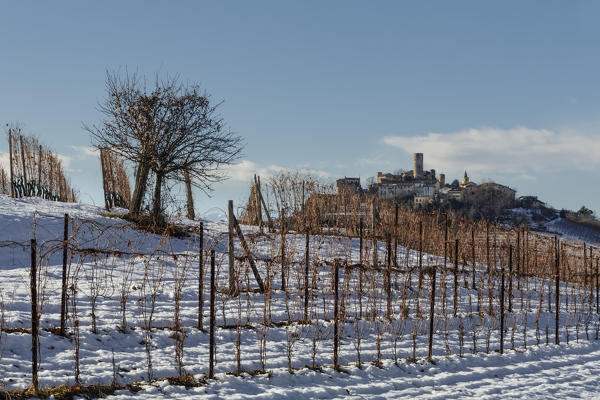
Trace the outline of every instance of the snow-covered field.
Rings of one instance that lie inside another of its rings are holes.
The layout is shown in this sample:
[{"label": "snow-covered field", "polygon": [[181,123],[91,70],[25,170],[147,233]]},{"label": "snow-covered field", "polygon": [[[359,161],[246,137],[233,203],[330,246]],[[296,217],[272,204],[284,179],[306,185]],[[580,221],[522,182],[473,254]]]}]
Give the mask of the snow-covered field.
[{"label": "snow-covered field", "polygon": [[[586,301],[587,289],[565,284],[572,303],[563,303],[560,324],[560,345],[548,344],[554,342],[554,313],[548,311],[548,282],[537,279],[521,280],[513,298],[513,312],[506,315],[505,354],[499,355],[498,278],[491,282],[492,293],[473,290],[470,274],[459,276],[457,317],[453,317],[453,276],[438,274],[432,362],[427,360],[427,349],[430,276],[424,276],[423,289],[418,292],[418,273],[393,272],[392,318],[386,318],[385,271],[366,271],[362,279],[362,297],[357,296],[359,286],[358,269],[340,269],[340,301],[343,307],[339,356],[341,373],[332,369],[333,313],[332,260],[357,264],[360,256],[358,240],[315,236],[310,237],[310,325],[298,322],[304,319],[304,268],[305,236],[291,233],[286,236],[286,256],[289,263],[286,292],[281,290],[280,235],[253,236],[254,228],[245,228],[254,257],[265,260],[257,263],[262,278],[275,289],[268,296],[244,289],[238,297],[227,296],[226,223],[205,221],[205,249],[216,249],[218,278],[215,380],[189,390],[159,379],[178,375],[177,344],[183,349],[182,371],[199,379],[208,373],[209,343],[208,293],[209,263],[205,258],[204,331],[197,329],[198,301],[198,237],[170,239],[132,229],[122,220],[99,216],[100,209],[90,206],[47,202],[37,199],[15,200],[0,195],[0,225],[4,227],[0,243],[0,291],[4,312],[0,349],[0,383],[8,390],[25,388],[31,383],[31,335],[19,328],[29,329],[31,310],[29,290],[29,238],[35,236],[41,256],[41,328],[59,326],[62,257],[61,244],[64,212],[72,217],[70,245],[76,248],[110,249],[112,253],[72,252],[69,283],[71,290],[67,339],[44,330],[40,335],[40,387],[74,384],[77,333],[72,321],[79,320],[80,378],[82,385],[141,382],[144,390],[135,394],[125,391],[116,392],[115,398],[461,398],[513,398],[525,396],[536,398],[599,398],[600,350],[597,315]],[[258,287],[246,262],[237,263],[241,289]],[[174,330],[177,289],[181,287],[180,318],[185,335],[182,348]],[[411,267],[417,263],[417,253],[400,248],[397,257]],[[485,281],[484,267],[478,266],[476,286]],[[441,260],[426,255],[425,265],[437,265]],[[385,258],[385,244],[379,243],[380,260]],[[362,367],[356,367],[359,347]],[[239,242],[235,253],[243,255]],[[488,313],[490,297],[494,312]],[[152,331],[143,330],[151,321]],[[98,328],[92,333],[93,318]]]}]

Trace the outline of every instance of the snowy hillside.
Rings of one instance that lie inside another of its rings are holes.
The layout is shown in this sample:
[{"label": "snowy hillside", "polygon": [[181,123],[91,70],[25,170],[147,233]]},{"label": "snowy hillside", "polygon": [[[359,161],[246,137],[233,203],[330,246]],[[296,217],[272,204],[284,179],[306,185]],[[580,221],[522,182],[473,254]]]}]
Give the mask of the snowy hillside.
[{"label": "snowy hillside", "polygon": [[[36,199],[14,200],[0,194],[0,277],[0,296],[3,312],[0,336],[0,384],[7,390],[25,389],[31,382],[31,355],[30,238],[36,238],[39,271],[40,324],[40,387],[74,385],[78,366],[81,386],[137,383],[142,391],[116,390],[113,398],[260,398],[264,399],[333,398],[522,398],[595,398],[600,391],[600,360],[599,323],[590,289],[576,284],[560,283],[569,300],[562,299],[559,332],[554,332],[555,317],[551,281],[524,277],[515,280],[510,310],[505,311],[504,354],[499,354],[500,343],[499,320],[500,306],[499,275],[488,281],[486,265],[464,265],[458,274],[440,268],[444,261],[437,256],[423,255],[424,269],[438,269],[435,303],[432,360],[427,359],[432,278],[429,273],[418,275],[418,251],[399,248],[395,255],[399,266],[387,274],[385,268],[360,269],[354,266],[361,259],[359,239],[313,235],[308,238],[308,260],[305,234],[287,233],[283,253],[287,267],[282,278],[280,234],[259,235],[254,227],[243,227],[251,252],[268,290],[262,295],[240,245],[236,240],[238,296],[228,295],[226,222],[204,222],[202,330],[198,329],[199,299],[199,237],[169,238],[137,230],[122,220],[100,216],[102,210],[93,206],[49,202]],[[64,214],[69,213],[68,337],[58,336],[54,328],[60,326],[61,282]],[[215,380],[207,379],[209,364],[210,249],[216,250],[216,347]],[[339,371],[332,369],[335,321],[339,321]],[[165,379],[188,373],[196,380],[194,387],[177,386]],[[339,317],[335,313],[334,266],[339,265]],[[379,261],[387,258],[385,243],[378,243]],[[363,255],[373,253],[367,242]],[[561,345],[553,345],[557,333]]]}]

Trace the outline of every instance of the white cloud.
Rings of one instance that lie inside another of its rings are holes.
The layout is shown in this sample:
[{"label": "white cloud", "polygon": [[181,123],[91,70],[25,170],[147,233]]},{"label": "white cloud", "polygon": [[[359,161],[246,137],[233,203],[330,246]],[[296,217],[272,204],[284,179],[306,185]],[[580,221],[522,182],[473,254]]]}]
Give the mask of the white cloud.
[{"label": "white cloud", "polygon": [[391,136],[383,138],[383,143],[410,152],[423,152],[426,168],[434,168],[438,171],[456,174],[465,170],[481,177],[499,174],[513,174],[526,179],[535,179],[535,173],[564,171],[569,169],[586,170],[600,166],[600,136],[592,136],[569,132],[556,132],[548,130],[532,129],[525,127],[517,127],[513,129],[478,128],[451,133],[430,133],[426,135],[409,137]]},{"label": "white cloud", "polygon": [[301,168],[295,169],[278,166],[273,164],[266,166],[261,166],[258,164],[249,160],[242,160],[240,163],[234,164],[226,168],[225,171],[226,175],[230,177],[230,180],[242,182],[250,182],[255,173],[263,178],[266,178],[272,176],[282,171],[297,171],[320,178],[328,178],[332,175],[325,171],[306,168]]},{"label": "white cloud", "polygon": [[72,148],[74,150],[78,153],[76,157],[79,158],[93,157],[97,157],[99,156],[99,152],[96,148],[85,146],[77,146],[73,145]]},{"label": "white cloud", "polygon": [[56,154],[57,158],[60,160],[62,165],[65,170],[69,170],[70,165],[72,160],[72,157],[60,154]]}]

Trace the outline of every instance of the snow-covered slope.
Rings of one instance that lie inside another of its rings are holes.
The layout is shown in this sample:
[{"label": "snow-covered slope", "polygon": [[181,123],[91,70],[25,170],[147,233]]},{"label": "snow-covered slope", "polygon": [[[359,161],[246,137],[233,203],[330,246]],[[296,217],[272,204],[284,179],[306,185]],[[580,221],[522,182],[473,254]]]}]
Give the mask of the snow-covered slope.
[{"label": "snow-covered slope", "polygon": [[[114,398],[349,398],[499,398],[594,398],[600,391],[600,345],[597,341],[599,322],[592,308],[561,320],[560,341],[571,340],[571,344],[545,345],[544,329],[549,329],[552,342],[554,314],[536,306],[547,283],[533,278],[523,282],[524,294],[514,291],[514,312],[507,315],[506,354],[499,355],[498,314],[477,313],[478,292],[471,289],[470,274],[461,275],[457,318],[448,313],[453,301],[453,276],[438,276],[438,286],[447,288],[444,302],[438,289],[432,363],[427,360],[428,288],[416,298],[418,274],[394,273],[392,318],[383,318],[386,308],[383,272],[370,270],[363,277],[363,297],[353,296],[359,286],[357,270],[340,271],[345,318],[341,323],[340,364],[344,372],[332,370],[333,325],[331,260],[338,259],[356,263],[359,258],[359,240],[314,236],[310,238],[311,295],[308,312],[312,323],[302,324],[305,235],[287,234],[286,255],[290,266],[287,278],[288,292],[280,291],[281,267],[277,262],[257,262],[261,276],[275,288],[268,297],[254,291],[243,291],[240,297],[227,296],[226,223],[205,221],[205,250],[212,247],[217,252],[216,379],[192,389],[171,385],[166,380],[148,381],[148,358],[152,361],[151,373],[154,380],[178,375],[176,336],[173,330],[177,288],[181,287],[180,316],[185,338],[183,345],[183,370],[199,379],[208,372],[209,332],[197,329],[198,301],[198,240],[195,236],[180,239],[166,238],[135,229],[120,219],[100,216],[102,210],[92,206],[48,202],[37,199],[14,200],[0,195],[0,294],[4,310],[4,332],[0,337],[0,384],[7,389],[27,388],[31,380],[30,353],[29,238],[36,237],[41,255],[41,327],[47,328],[59,326],[63,217],[66,212],[72,217],[69,243],[74,249],[71,260],[69,286],[73,288],[69,303],[69,337],[62,337],[45,330],[41,332],[40,384],[44,387],[74,383],[77,329],[73,321],[78,319],[81,384],[99,384],[140,382],[144,389],[136,394],[125,391],[116,392]],[[268,236],[249,235],[255,228],[244,227],[253,255],[257,258],[280,260],[279,234]],[[258,287],[246,263],[238,263],[238,279],[242,286]],[[411,267],[417,264],[417,253],[400,248],[397,257]],[[205,280],[204,327],[208,328],[208,286]],[[425,265],[436,265],[441,261],[432,255],[424,258]],[[408,316],[403,318],[401,296],[407,299]],[[497,313],[498,291],[491,294]],[[108,252],[94,253],[82,249],[100,248]],[[359,347],[363,368],[356,368]],[[152,330],[145,332],[152,311]],[[478,280],[486,267],[478,266]],[[378,244],[383,258],[385,244]],[[241,256],[241,247],[236,243],[236,253]],[[94,319],[98,331],[91,332]],[[231,374],[239,369],[244,372],[237,376]],[[254,374],[264,369],[268,374]]]}]

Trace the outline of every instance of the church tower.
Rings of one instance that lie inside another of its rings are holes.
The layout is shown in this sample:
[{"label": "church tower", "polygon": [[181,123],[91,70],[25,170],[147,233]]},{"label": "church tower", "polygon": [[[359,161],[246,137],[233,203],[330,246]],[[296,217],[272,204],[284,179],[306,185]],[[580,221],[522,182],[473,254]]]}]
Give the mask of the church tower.
[{"label": "church tower", "polygon": [[462,186],[467,186],[469,183],[469,178],[465,169],[464,175],[462,179]]}]

